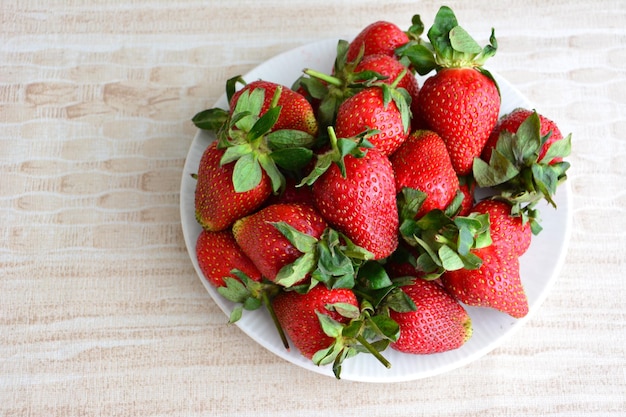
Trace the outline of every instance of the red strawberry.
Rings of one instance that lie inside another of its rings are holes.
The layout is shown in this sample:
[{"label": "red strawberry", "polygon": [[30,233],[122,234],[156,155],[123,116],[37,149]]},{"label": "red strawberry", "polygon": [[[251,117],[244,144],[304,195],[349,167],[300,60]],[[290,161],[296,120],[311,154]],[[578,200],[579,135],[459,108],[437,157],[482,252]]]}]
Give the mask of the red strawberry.
[{"label": "red strawberry", "polygon": [[385,100],[383,87],[372,87],[361,91],[343,102],[338,109],[336,120],[335,130],[338,137],[346,138],[355,136],[369,129],[379,130],[379,133],[369,137],[369,141],[384,155],[391,155],[408,137],[410,119],[406,103],[398,105],[396,100]]},{"label": "red strawberry", "polygon": [[396,249],[398,242],[398,216],[393,169],[388,158],[373,147],[363,156],[359,158],[352,155],[346,155],[344,160],[345,168],[345,178],[337,164],[333,164],[313,183],[313,195],[316,206],[324,218],[334,227],[344,234],[355,244],[371,252],[377,260],[388,256]]},{"label": "red strawberry", "polygon": [[477,269],[461,269],[453,271],[446,271],[442,276],[442,281],[446,289],[460,301],[468,305],[492,308],[508,314],[515,318],[525,317],[529,310],[528,301],[520,277],[519,259],[510,249],[495,245],[491,245],[483,248],[471,250],[473,253],[482,259],[482,265]]},{"label": "red strawberry", "polygon": [[348,61],[352,61],[358,56],[361,49],[364,48],[364,56],[375,54],[384,54],[394,56],[395,49],[407,43],[410,39],[405,32],[393,23],[385,21],[376,21],[363,29],[353,40],[350,44],[347,57]]},{"label": "red strawberry", "polygon": [[313,206],[314,204],[311,187],[298,187],[296,182],[293,178],[289,177],[286,180],[285,189],[279,194],[274,194],[270,196],[266,202],[266,205],[269,205],[281,203],[301,203]]},{"label": "red strawberry", "polygon": [[[510,113],[502,117],[492,132],[485,146],[481,156],[484,161],[489,161],[491,156],[492,151],[496,144],[502,131],[507,131],[512,133],[516,133],[521,124],[530,116],[534,113],[531,109],[517,108]],[[539,162],[543,158],[546,153],[548,148],[555,142],[564,138],[556,123],[542,115],[538,115],[540,119],[541,128],[540,129],[540,134],[542,137],[550,133],[549,139],[543,144],[538,157]],[[562,161],[563,157],[555,157],[546,163],[551,164]]]},{"label": "red strawberry", "polygon": [[451,158],[453,166],[458,175],[464,176],[472,172],[473,159],[479,156],[491,132],[497,123],[500,106],[500,97],[498,88],[494,80],[488,72],[482,68],[484,62],[496,52],[496,42],[493,31],[490,40],[491,44],[482,49],[457,23],[454,14],[450,8],[442,6],[436,16],[434,23],[428,32],[428,37],[432,45],[432,50],[420,43],[411,47],[414,53],[407,55],[408,59],[420,57],[412,62],[419,74],[425,75],[434,69],[438,72],[425,80],[418,97],[418,117],[443,138]]},{"label": "red strawberry", "polygon": [[440,136],[433,132],[424,130],[413,132],[408,138],[390,158],[394,170],[396,187],[396,193],[400,193],[404,187],[414,188],[426,193],[427,197],[417,214],[418,218],[434,209],[444,210],[454,198],[459,188],[459,180],[453,168],[444,143]]},{"label": "red strawberry", "polygon": [[287,87],[273,82],[261,80],[257,80],[247,84],[240,90],[234,93],[230,101],[231,112],[236,106],[237,102],[242,94],[247,91],[250,92],[256,89],[263,89],[265,93],[263,104],[261,108],[260,115],[265,114],[271,106],[277,87],[282,87],[279,99],[274,105],[281,106],[280,116],[274,125],[272,131],[287,129],[299,130],[308,133],[313,136],[317,135],[318,127],[313,108],[303,95]]},{"label": "red strawberry", "polygon": [[358,309],[358,301],[352,290],[346,289],[329,289],[322,285],[318,285],[305,294],[301,294],[295,291],[282,292],[273,299],[273,307],[277,318],[285,332],[304,357],[312,359],[315,353],[330,346],[335,340],[324,332],[317,313],[326,315],[340,323],[346,324],[349,320],[334,310],[329,310],[327,306],[339,303],[352,305]]},{"label": "red strawberry", "polygon": [[420,92],[418,110],[421,116],[431,128],[439,134],[445,142],[455,170],[460,175],[466,175],[471,173],[474,158],[480,155],[485,144],[498,119],[500,104],[500,98],[497,87],[492,79],[475,69],[471,68],[445,68],[426,80]]},{"label": "red strawberry", "polygon": [[263,173],[260,183],[253,189],[243,192],[236,192],[233,185],[233,179],[234,163],[220,164],[224,151],[217,148],[217,142],[213,142],[205,149],[199,164],[195,194],[195,205],[196,219],[206,230],[213,231],[223,230],[232,225],[235,220],[252,212],[262,205],[272,191],[271,183],[267,175]]},{"label": "red strawberry", "polygon": [[400,336],[396,342],[390,343],[392,348],[402,352],[414,354],[428,354],[448,351],[459,348],[472,336],[472,325],[470,316],[460,304],[438,284],[432,281],[417,279],[413,284],[400,287],[413,301],[416,307],[416,311],[400,312],[390,309],[390,316],[400,327]]},{"label": "red strawberry", "polygon": [[196,249],[196,253],[199,266],[204,276],[209,283],[216,287],[221,287],[225,285],[224,281],[224,277],[238,278],[230,272],[236,268],[243,272],[250,278],[255,281],[261,281],[261,274],[251,261],[241,250],[237,244],[230,230],[225,230],[217,232],[210,232],[203,229],[197,239]]},{"label": "red strawberry", "polygon": [[200,129],[216,132],[218,148],[225,149],[221,164],[235,162],[232,179],[236,192],[247,192],[260,184],[263,175],[267,175],[271,180],[272,190],[276,193],[285,186],[284,171],[297,171],[309,162],[312,153],[309,149],[314,146],[318,127],[313,108],[305,97],[286,87],[275,83],[264,81],[256,81],[246,85],[240,91],[235,91],[237,82],[242,81],[241,77],[235,77],[227,81],[227,89],[230,107],[229,111],[218,108],[209,109],[196,114],[192,120]]},{"label": "red strawberry", "polygon": [[264,208],[257,212],[236,221],[233,227],[233,234],[237,243],[264,276],[271,281],[280,280],[279,271],[287,265],[291,264],[303,255],[273,223],[284,222],[300,232],[318,240],[328,225],[312,206],[301,204],[276,204]]},{"label": "red strawberry", "polygon": [[512,250],[517,256],[521,256],[530,246],[532,234],[529,222],[523,222],[521,216],[511,216],[511,205],[503,201],[493,200],[482,200],[473,207],[472,212],[481,213],[488,213],[490,221],[490,233],[494,245]]},{"label": "red strawberry", "polygon": [[[472,174],[478,187],[489,187],[496,191],[496,197],[511,204],[511,214],[522,216],[523,222],[530,221],[532,234],[538,234],[542,229],[539,223],[536,206],[538,202],[544,199],[556,208],[556,203],[553,198],[559,185],[567,179],[566,173],[570,164],[562,159],[571,152],[571,134],[564,138],[559,138],[560,133],[552,130],[552,134],[543,135],[542,130],[551,123],[542,122],[541,116],[533,110],[529,115],[524,110],[516,111],[511,119],[505,118],[503,123],[497,128],[498,134],[496,146],[485,150],[484,155],[489,154],[489,161],[478,158],[474,158]],[[514,133],[507,129],[513,127],[513,123],[519,123]],[[505,121],[510,119],[512,124],[507,128],[501,127],[510,124]]]},{"label": "red strawberry", "polygon": [[403,71],[406,71],[404,76],[396,83],[396,88],[404,88],[408,93],[411,99],[411,110],[416,114],[417,104],[417,100],[419,92],[419,87],[417,79],[411,71],[395,57],[384,54],[372,54],[364,57],[357,65],[354,71],[358,73],[364,71],[373,71],[388,78],[384,81],[390,84],[396,81]]}]

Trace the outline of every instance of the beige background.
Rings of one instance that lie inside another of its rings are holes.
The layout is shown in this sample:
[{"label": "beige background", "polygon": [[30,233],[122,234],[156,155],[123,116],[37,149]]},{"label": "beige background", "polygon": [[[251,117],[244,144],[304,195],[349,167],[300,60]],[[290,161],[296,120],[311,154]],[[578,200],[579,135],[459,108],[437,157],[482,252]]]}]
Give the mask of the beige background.
[{"label": "beige background", "polygon": [[441,3],[430,1],[227,1],[1,1],[0,12],[0,416],[201,416],[290,416],[338,415],[540,416],[618,416],[626,409],[625,327],[626,186],[626,7],[622,0],[579,1],[449,1],[463,26],[482,42],[493,25],[501,48],[490,64],[574,138],[570,174],[574,208],[573,233],[564,268],[540,311],[514,336],[479,361],[445,374],[413,382],[380,385],[339,381],[298,368],[263,349],[235,327],[225,325],[225,317],[202,287],[187,254],[180,225],[179,188],[185,156],[196,131],[188,119],[217,100],[228,77],[244,72],[276,54],[312,41],[333,37],[348,39],[374,20],[385,19],[407,28],[414,12],[430,23]]}]

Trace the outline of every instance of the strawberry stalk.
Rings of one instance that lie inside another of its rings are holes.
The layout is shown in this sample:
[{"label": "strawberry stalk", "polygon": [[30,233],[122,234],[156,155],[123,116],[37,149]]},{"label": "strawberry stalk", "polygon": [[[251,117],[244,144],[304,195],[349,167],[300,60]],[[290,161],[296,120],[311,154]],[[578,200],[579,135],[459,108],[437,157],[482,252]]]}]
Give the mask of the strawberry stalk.
[{"label": "strawberry stalk", "polygon": [[273,323],[278,332],[280,338],[285,349],[290,350],[290,347],[285,333],[277,317],[273,307],[271,303],[271,299],[266,291],[261,293],[262,302],[269,313]]},{"label": "strawberry stalk", "polygon": [[225,286],[217,289],[218,293],[230,301],[236,303],[235,307],[231,312],[229,319],[230,324],[236,322],[242,317],[243,310],[247,310],[251,311],[260,308],[262,304],[268,311],[284,347],[288,350],[290,349],[289,344],[283,329],[277,318],[271,303],[271,298],[277,295],[280,290],[278,286],[272,283],[266,282],[257,282],[249,278],[246,274],[239,270],[235,269],[230,272],[238,278],[224,277]]}]

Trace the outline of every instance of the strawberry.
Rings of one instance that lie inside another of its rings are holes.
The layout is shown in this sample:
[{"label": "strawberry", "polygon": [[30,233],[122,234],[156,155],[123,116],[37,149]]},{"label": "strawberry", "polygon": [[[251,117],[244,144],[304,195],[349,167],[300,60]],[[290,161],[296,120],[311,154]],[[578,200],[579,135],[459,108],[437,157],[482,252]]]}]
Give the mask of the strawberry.
[{"label": "strawberry", "polygon": [[528,249],[531,243],[532,232],[529,222],[523,222],[521,216],[511,216],[511,205],[503,201],[489,199],[478,202],[472,209],[473,212],[489,214],[490,228],[490,235],[494,245],[512,250],[515,255],[520,256]]},{"label": "strawberry", "polygon": [[[313,207],[302,204],[275,204],[264,208],[257,212],[236,221],[232,229],[236,242],[264,276],[271,281],[286,285],[283,267],[290,265],[300,258],[303,254],[283,233],[275,224],[280,223],[285,223],[308,237],[312,241],[319,239],[327,226],[326,222]],[[297,277],[290,276],[289,286],[304,280],[309,270],[299,271]]]},{"label": "strawberry", "polygon": [[441,136],[445,143],[457,174],[463,176],[471,173],[473,159],[480,155],[485,144],[497,122],[501,102],[498,88],[494,79],[483,67],[484,62],[496,52],[496,42],[493,30],[490,40],[491,44],[482,49],[459,25],[451,9],[443,6],[436,15],[434,23],[427,33],[432,45],[431,49],[422,44],[414,44],[412,54],[407,54],[420,74],[424,75],[435,69],[436,73],[426,79],[420,90],[417,107],[420,119]]},{"label": "strawberry", "polygon": [[482,264],[477,270],[461,269],[453,271],[447,271],[441,276],[444,287],[456,298],[467,305],[492,308],[510,315],[515,318],[522,318],[527,314],[529,309],[527,297],[520,279],[519,257],[507,248],[495,245],[491,245],[478,249],[472,249],[473,253],[482,259]]},{"label": "strawberry", "polygon": [[196,247],[196,254],[199,266],[206,280],[212,285],[216,287],[220,287],[225,286],[224,277],[238,278],[230,271],[237,269],[243,272],[254,281],[261,281],[261,274],[251,261],[241,250],[237,244],[230,229],[217,232],[213,232],[202,230],[198,237]]},{"label": "strawberry", "polygon": [[[491,134],[483,150],[481,158],[489,162],[493,148],[495,148],[501,132],[504,130],[515,134],[524,121],[533,114],[532,110],[521,108],[517,108],[501,118]],[[538,160],[542,160],[550,146],[564,137],[555,122],[540,114],[538,114],[541,126],[540,131],[540,136],[550,135],[548,139],[543,143],[538,156]],[[558,163],[564,159],[560,156],[555,157],[545,163],[551,164]]]},{"label": "strawberry", "polygon": [[452,166],[445,144],[439,135],[431,131],[422,130],[413,132],[408,138],[390,158],[394,171],[396,187],[396,193],[400,193],[404,187],[408,187],[420,190],[428,195],[417,214],[417,217],[421,217],[426,213],[434,209],[444,210],[453,200],[459,188],[459,180]]},{"label": "strawberry", "polygon": [[[241,95],[246,91],[250,92],[256,89],[260,89],[264,90],[265,94],[264,100],[259,114],[262,115],[266,113],[272,105],[281,107],[280,115],[271,129],[273,131],[284,129],[291,129],[306,132],[312,136],[316,135],[318,131],[318,126],[312,106],[303,95],[287,87],[273,82],[262,80],[258,80],[247,84],[240,90],[236,91],[230,99],[230,108],[234,109]],[[276,103],[272,104],[273,98],[278,87],[282,90]]]},{"label": "strawberry", "polygon": [[339,303],[351,305],[358,309],[358,301],[353,291],[349,289],[335,289],[331,290],[322,285],[317,285],[305,294],[301,294],[295,291],[285,291],[275,297],[272,304],[277,317],[283,329],[293,343],[304,356],[311,359],[316,352],[331,345],[333,338],[325,334],[318,318],[318,313],[326,315],[339,323],[347,323],[350,319],[341,315],[337,310],[329,310],[327,306]]},{"label": "strawberry", "polygon": [[[344,234],[356,245],[372,253],[374,259],[381,259],[390,255],[397,248],[398,214],[395,196],[395,184],[393,170],[389,159],[375,148],[362,152],[357,144],[352,143],[358,156],[351,154],[344,155],[340,152],[337,143],[349,143],[349,139],[337,139],[332,128],[329,128],[332,149],[323,155],[318,155],[318,165],[323,166],[319,171],[315,168],[312,175],[308,176],[303,182],[312,186],[315,205],[328,223]],[[341,145],[343,150],[348,145]]]},{"label": "strawberry", "polygon": [[273,192],[278,193],[285,185],[284,171],[297,171],[309,162],[313,153],[310,149],[314,146],[318,127],[313,109],[305,97],[280,84],[260,80],[245,85],[240,91],[235,91],[237,82],[242,81],[241,77],[235,77],[227,81],[227,90],[230,107],[229,111],[218,108],[209,109],[196,114],[192,120],[198,128],[216,132],[218,148],[225,149],[221,164],[235,162],[232,178],[234,189],[238,192],[250,191],[261,182],[264,174],[270,178]]},{"label": "strawberry", "polygon": [[[542,230],[535,207],[540,200],[545,200],[556,208],[556,204],[553,198],[559,185],[567,179],[567,174],[570,164],[562,159],[571,152],[571,135],[559,138],[560,133],[554,125],[544,119],[535,111],[528,113],[522,109],[513,112],[511,117],[505,115],[500,126],[496,128],[498,137],[495,146],[488,145],[490,149],[485,149],[484,155],[489,155],[488,161],[475,157],[472,173],[479,187],[492,187],[497,197],[510,203],[512,215],[521,215],[523,222],[530,221],[532,233],[537,234]],[[508,129],[516,129],[514,132]],[[544,134],[546,128],[548,133]]]},{"label": "strawberry", "polygon": [[375,54],[384,54],[393,56],[397,48],[409,42],[409,38],[407,34],[392,22],[382,21],[376,21],[363,28],[351,42],[348,50],[347,59],[352,62],[359,54],[363,48],[363,56]]},{"label": "strawberry", "polygon": [[339,107],[336,119],[335,132],[340,137],[351,137],[370,129],[379,131],[370,137],[369,141],[384,155],[390,155],[408,138],[410,118],[408,107],[403,97],[398,97],[392,101],[390,88],[382,87],[372,87],[361,91],[345,101]]},{"label": "strawberry", "polygon": [[372,71],[386,77],[385,82],[391,84],[398,80],[395,84],[396,88],[402,88],[406,90],[411,100],[411,111],[415,114],[417,110],[417,100],[419,92],[419,87],[417,79],[411,71],[407,71],[407,67],[395,57],[384,54],[373,54],[365,57],[356,65],[355,72],[360,73],[367,71]]},{"label": "strawberry", "polygon": [[416,354],[428,354],[448,351],[459,348],[472,336],[472,325],[470,316],[460,304],[436,282],[417,279],[411,284],[399,288],[410,297],[416,306],[415,311],[400,312],[390,309],[389,316],[400,326],[400,335],[396,342],[391,343],[390,347],[401,352]]},{"label": "strawberry", "polygon": [[[400,112],[404,131],[408,130],[411,113],[410,103],[416,102],[419,89],[417,81],[412,72],[402,63],[394,57],[382,54],[371,55],[363,57],[357,56],[354,61],[346,61],[347,44],[343,41],[338,41],[337,53],[332,76],[312,69],[305,69],[304,73],[309,77],[301,76],[296,83],[306,90],[310,95],[320,100],[318,117],[321,127],[335,126],[336,131],[336,119],[341,106],[356,94],[375,86],[390,86],[383,89],[385,110],[389,101],[393,100]],[[370,121],[381,130],[385,130],[380,122]],[[362,130],[348,133],[346,137],[361,134]],[[354,107],[359,107],[357,102]]]},{"label": "strawberry", "polygon": [[266,201],[266,205],[269,205],[281,203],[303,203],[312,206],[314,205],[311,187],[297,187],[298,182],[293,177],[287,177],[284,190],[279,194],[272,194]]},{"label": "strawberry", "polygon": [[272,192],[271,184],[268,176],[263,172],[259,184],[254,188],[244,192],[236,192],[232,180],[235,163],[220,164],[225,151],[217,148],[217,142],[212,142],[205,150],[199,163],[195,193],[195,208],[196,218],[203,228],[210,231],[217,231],[226,229],[236,220],[250,213],[259,208]]},{"label": "strawberry", "polygon": [[[361,352],[370,352],[388,369],[391,365],[380,353],[393,341],[397,340],[399,329],[397,324],[386,315],[376,314],[371,307],[360,308],[357,297],[352,290],[344,288],[330,289],[323,285],[318,285],[304,293],[293,291],[283,291],[273,299],[272,307],[279,324],[303,356],[311,359],[317,366],[333,364],[333,371],[337,379],[340,379],[341,367],[344,360]],[[378,339],[372,343],[365,338],[365,333]]]}]

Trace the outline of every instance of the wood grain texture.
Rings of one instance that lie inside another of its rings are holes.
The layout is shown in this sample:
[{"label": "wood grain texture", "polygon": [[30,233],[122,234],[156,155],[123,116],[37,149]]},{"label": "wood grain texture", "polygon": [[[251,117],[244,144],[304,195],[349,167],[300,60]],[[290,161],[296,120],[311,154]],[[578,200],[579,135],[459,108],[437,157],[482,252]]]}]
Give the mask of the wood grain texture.
[{"label": "wood grain texture", "polygon": [[0,416],[249,416],[303,415],[494,416],[623,416],[626,409],[626,288],[623,277],[626,257],[626,164],[626,8],[620,0],[578,1],[449,1],[464,27],[479,39],[486,39],[493,25],[501,47],[491,65],[574,138],[570,182],[573,192],[574,226],[565,265],[548,298],[532,320],[495,351],[467,366],[427,380],[385,385],[338,381],[298,368],[269,353],[231,325],[203,288],[187,255],[180,224],[179,189],[183,164],[195,130],[189,118],[217,100],[228,77],[244,72],[276,54],[321,38],[350,38],[371,21],[385,19],[406,27],[415,12],[430,23],[441,3],[430,1],[251,1],[46,1],[3,1],[0,7],[0,372]]}]

